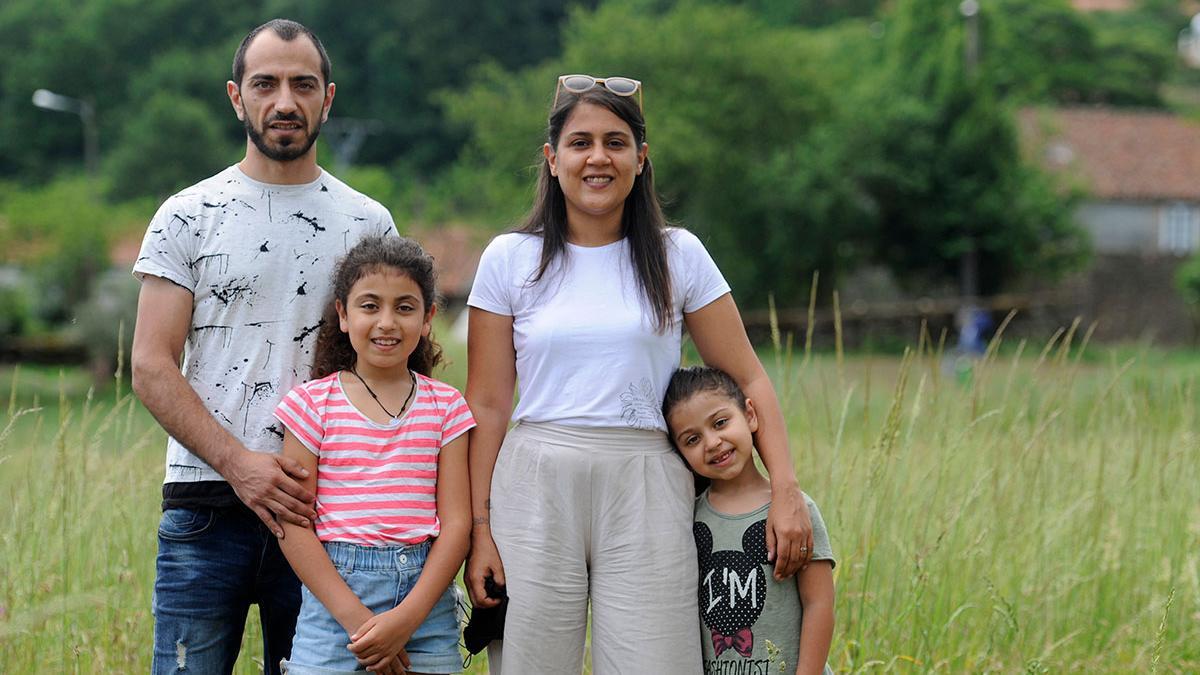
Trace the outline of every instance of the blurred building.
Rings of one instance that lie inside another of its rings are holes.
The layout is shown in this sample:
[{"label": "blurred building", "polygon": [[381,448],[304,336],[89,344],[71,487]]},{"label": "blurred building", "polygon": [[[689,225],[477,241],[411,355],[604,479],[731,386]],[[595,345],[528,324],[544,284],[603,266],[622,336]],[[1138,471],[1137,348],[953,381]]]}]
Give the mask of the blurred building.
[{"label": "blurred building", "polygon": [[1077,220],[1090,236],[1095,257],[1088,270],[1068,281],[1064,289],[1071,302],[1069,310],[1080,314],[1085,321],[1098,320],[1097,337],[1103,339],[1153,339],[1158,342],[1181,343],[1194,340],[1195,325],[1191,313],[1175,289],[1173,278],[1177,266],[1200,249],[1200,124],[1169,113],[1092,108],[1022,109],[1018,117],[1023,147],[1036,161],[1087,195],[1077,211]]},{"label": "blurred building", "polygon": [[1072,0],[1071,4],[1076,10],[1085,12],[1100,11],[1124,11],[1133,9],[1135,5],[1134,0]]},{"label": "blurred building", "polygon": [[428,227],[406,234],[420,243],[434,259],[438,275],[438,291],[442,296],[444,305],[441,310],[457,313],[465,306],[482,253],[492,235],[465,224],[444,224],[436,227]]},{"label": "blurred building", "polygon": [[[420,243],[434,259],[438,277],[438,290],[444,300],[441,312],[451,311],[456,314],[464,306],[483,250],[491,235],[478,232],[469,226],[460,224],[446,224],[435,227],[426,227],[414,232],[402,232]],[[109,258],[113,267],[122,270],[131,270],[139,254],[142,241],[142,233],[138,232],[114,242],[109,251]],[[4,278],[0,267],[0,284]]]}]

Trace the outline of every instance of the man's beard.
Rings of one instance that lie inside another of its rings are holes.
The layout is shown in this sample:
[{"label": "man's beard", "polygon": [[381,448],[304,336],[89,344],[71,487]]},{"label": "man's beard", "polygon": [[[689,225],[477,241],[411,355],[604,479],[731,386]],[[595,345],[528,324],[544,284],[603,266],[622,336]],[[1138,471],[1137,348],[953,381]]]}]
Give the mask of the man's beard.
[{"label": "man's beard", "polygon": [[[253,125],[248,115],[244,121],[244,125],[247,135],[259,151],[271,160],[283,162],[292,161],[306,154],[316,141],[319,135],[321,124],[319,120],[313,130],[307,134],[307,141],[301,144],[294,143],[286,145],[281,144],[274,147],[268,145],[263,136]],[[264,128],[277,121],[286,121],[299,122],[303,128],[304,121],[299,115],[292,114],[288,115],[275,115],[264,123]]]}]

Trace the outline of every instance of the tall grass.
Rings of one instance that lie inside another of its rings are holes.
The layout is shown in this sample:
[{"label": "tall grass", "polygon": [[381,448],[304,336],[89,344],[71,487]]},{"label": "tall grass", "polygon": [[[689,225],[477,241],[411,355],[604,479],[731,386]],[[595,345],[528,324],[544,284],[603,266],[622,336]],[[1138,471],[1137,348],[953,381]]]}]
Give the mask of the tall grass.
[{"label": "tall grass", "polygon": [[90,391],[75,401],[63,394],[49,401],[23,397],[18,371],[14,372],[6,415],[0,425],[0,497],[6,506],[0,519],[0,673],[132,672],[147,670],[152,622],[149,612],[154,563],[157,483],[161,482],[162,434],[127,392],[100,402]]},{"label": "tall grass", "polygon": [[[777,352],[766,357],[788,416],[797,473],[829,524],[837,557],[837,626],[829,663],[843,672],[1200,672],[1200,441],[1197,402],[1200,359],[1128,349],[1085,348],[1086,332],[1074,326],[1041,343],[997,344],[967,369],[949,369],[941,336],[919,335],[912,350],[900,358],[812,353],[807,335],[802,359],[793,357],[789,337],[775,333]],[[0,568],[0,673],[146,672],[151,650],[152,618],[149,613],[164,436],[136,401],[121,389],[73,395],[69,383],[32,383],[27,375],[11,374],[9,399],[0,417]],[[237,673],[257,672],[258,630],[252,622]],[[462,358],[459,350],[446,379],[462,386]],[[479,658],[469,672],[484,672]]]},{"label": "tall grass", "polygon": [[1200,667],[1200,440],[1197,435],[1197,360],[1175,371],[1141,365],[1147,354],[1097,359],[1105,350],[1093,348],[1083,361],[1086,339],[1074,325],[1039,346],[1020,342],[1002,351],[998,340],[964,374],[947,367],[953,361],[925,334],[904,358],[834,360],[805,358],[799,368],[773,373],[786,402],[800,484],[817,500],[830,527],[840,563],[836,570],[838,625],[830,662],[838,671],[969,672],[1196,672]]}]

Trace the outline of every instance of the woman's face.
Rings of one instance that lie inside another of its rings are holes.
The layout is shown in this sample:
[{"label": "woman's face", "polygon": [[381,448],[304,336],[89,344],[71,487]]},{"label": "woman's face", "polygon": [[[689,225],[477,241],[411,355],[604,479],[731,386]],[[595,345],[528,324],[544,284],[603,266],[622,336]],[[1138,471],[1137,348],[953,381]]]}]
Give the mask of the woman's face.
[{"label": "woman's face", "polygon": [[579,103],[570,114],[564,125],[556,148],[547,143],[543,149],[552,175],[556,177],[566,198],[568,224],[573,227],[588,227],[595,224],[604,227],[619,227],[625,201],[637,176],[641,173],[647,154],[647,144],[636,145],[631,127],[607,108],[589,103]]}]

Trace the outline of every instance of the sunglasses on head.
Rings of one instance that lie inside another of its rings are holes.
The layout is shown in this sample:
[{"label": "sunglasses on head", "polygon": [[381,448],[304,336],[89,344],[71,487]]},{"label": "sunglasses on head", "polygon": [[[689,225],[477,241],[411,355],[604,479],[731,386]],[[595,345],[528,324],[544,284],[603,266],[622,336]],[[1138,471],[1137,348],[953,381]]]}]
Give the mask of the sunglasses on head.
[{"label": "sunglasses on head", "polygon": [[618,96],[627,97],[637,94],[639,110],[642,106],[641,82],[627,77],[618,76],[601,78],[580,74],[559,76],[552,108],[556,107],[560,89],[576,94],[582,94],[598,86],[602,86],[610,92]]}]

